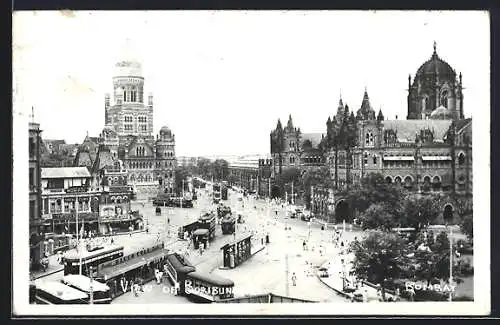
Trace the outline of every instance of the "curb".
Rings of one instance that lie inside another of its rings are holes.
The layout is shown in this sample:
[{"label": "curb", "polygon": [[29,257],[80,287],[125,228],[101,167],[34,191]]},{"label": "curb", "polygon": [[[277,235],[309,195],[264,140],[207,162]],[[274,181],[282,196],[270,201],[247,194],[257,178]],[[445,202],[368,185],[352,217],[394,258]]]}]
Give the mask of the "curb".
[{"label": "curb", "polygon": [[320,280],[319,281],[329,288],[333,290],[338,294],[344,297],[344,298],[351,299],[352,297],[347,293],[343,292],[343,291],[336,288],[332,286],[327,283],[316,273],[316,277]]},{"label": "curb", "polygon": [[61,268],[53,271],[48,272],[32,278],[32,280],[36,280],[53,274],[63,271],[64,269],[62,266]]}]

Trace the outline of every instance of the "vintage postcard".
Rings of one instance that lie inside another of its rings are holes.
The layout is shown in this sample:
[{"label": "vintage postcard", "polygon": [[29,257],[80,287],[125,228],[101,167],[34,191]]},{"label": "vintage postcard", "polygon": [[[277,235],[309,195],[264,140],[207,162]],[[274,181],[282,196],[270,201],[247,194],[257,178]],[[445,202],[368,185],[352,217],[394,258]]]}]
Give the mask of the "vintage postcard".
[{"label": "vintage postcard", "polygon": [[490,313],[490,128],[490,17],[485,11],[24,11],[13,13],[13,194],[13,316],[72,315],[160,316],[191,315],[484,315]]}]

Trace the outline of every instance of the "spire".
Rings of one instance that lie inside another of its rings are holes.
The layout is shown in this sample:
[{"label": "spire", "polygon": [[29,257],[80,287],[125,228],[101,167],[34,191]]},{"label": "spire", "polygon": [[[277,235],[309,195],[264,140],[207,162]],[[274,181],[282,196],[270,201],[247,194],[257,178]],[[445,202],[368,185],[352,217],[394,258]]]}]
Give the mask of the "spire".
[{"label": "spire", "polygon": [[276,129],[278,130],[282,130],[282,125],[280,119],[278,119],[277,125]]},{"label": "spire", "polygon": [[436,41],[434,41],[433,46],[433,52],[432,59],[436,59],[438,58],[437,51],[437,45]]},{"label": "spire", "polygon": [[287,125],[287,128],[291,130],[293,130],[293,124],[291,115],[290,113],[289,118]]},{"label": "spire", "polygon": [[384,118],[381,108],[380,108],[377,116],[377,120],[379,121],[383,121],[384,119]]}]

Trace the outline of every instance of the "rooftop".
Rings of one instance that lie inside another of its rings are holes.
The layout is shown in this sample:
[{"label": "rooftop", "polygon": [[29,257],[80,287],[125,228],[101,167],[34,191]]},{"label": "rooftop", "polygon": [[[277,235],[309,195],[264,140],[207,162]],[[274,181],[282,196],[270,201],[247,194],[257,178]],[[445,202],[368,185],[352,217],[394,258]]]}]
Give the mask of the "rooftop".
[{"label": "rooftop", "polygon": [[42,168],[41,173],[41,179],[54,178],[74,178],[91,177],[90,173],[86,167],[53,167],[49,168]]},{"label": "rooftop", "polygon": [[434,139],[443,140],[450,126],[451,126],[452,120],[434,120],[431,119],[427,120],[383,120],[383,128],[387,130],[388,129],[392,129],[397,133],[398,141],[403,142],[414,142],[416,135],[420,133],[420,130],[429,129],[434,132]]}]

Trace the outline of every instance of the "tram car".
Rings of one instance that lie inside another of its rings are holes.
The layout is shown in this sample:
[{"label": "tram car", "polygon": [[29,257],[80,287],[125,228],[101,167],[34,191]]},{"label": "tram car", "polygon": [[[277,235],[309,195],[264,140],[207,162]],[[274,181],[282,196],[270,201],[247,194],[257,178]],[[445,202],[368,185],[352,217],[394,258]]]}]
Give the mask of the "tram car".
[{"label": "tram car", "polygon": [[199,221],[195,221],[193,222],[192,222],[183,226],[179,227],[178,231],[178,235],[179,239],[185,240],[186,239],[184,235],[186,231],[189,235],[190,234],[196,230],[199,226]]},{"label": "tram car", "polygon": [[167,278],[176,289],[174,294],[184,296],[185,294],[185,289],[186,277],[190,272],[194,272],[195,268],[189,261],[186,257],[180,254],[176,253],[171,253],[166,256],[164,267],[164,270]]},{"label": "tram car", "polygon": [[194,302],[205,303],[209,303],[231,298],[234,298],[233,288],[234,290],[234,283],[232,280],[213,274],[206,274],[194,271],[187,274],[184,287],[184,295]]},{"label": "tram car", "polygon": [[217,214],[219,218],[222,218],[228,214],[232,213],[231,212],[231,208],[229,206],[221,205],[217,207]]},{"label": "tram car", "polygon": [[232,234],[235,232],[236,224],[236,217],[230,214],[226,214],[222,219],[221,222],[221,226],[222,234]]},{"label": "tram car", "polygon": [[211,213],[205,213],[201,215],[198,221],[198,228],[205,229],[209,231],[208,238],[211,242],[215,237],[216,225],[216,218],[217,218],[215,214],[210,212]]}]

